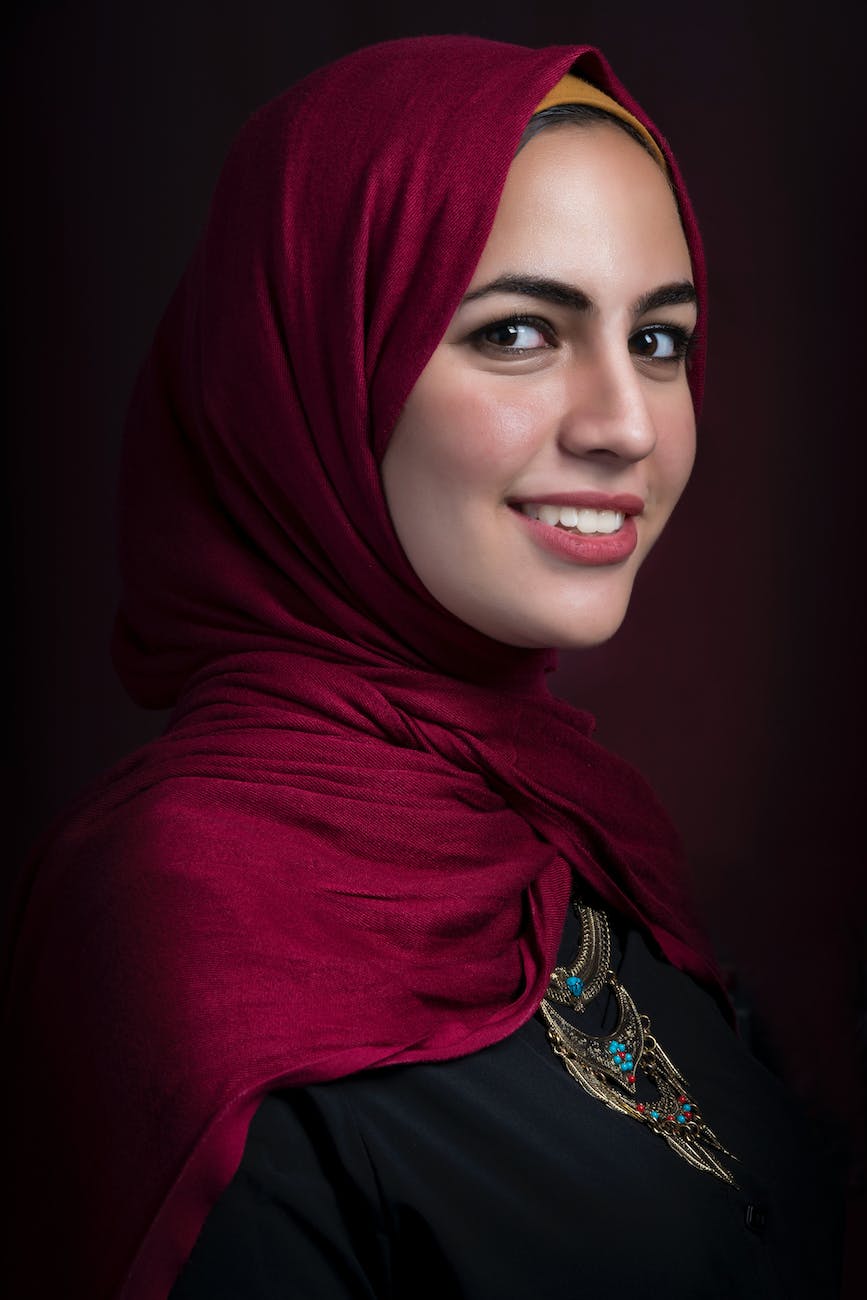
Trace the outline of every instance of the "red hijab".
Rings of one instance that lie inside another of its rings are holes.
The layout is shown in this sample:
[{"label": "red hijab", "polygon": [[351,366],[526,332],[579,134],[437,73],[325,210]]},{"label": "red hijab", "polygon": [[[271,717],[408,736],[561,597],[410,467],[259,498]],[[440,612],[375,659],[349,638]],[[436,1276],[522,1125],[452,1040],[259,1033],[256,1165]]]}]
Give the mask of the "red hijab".
[{"label": "red hijab", "polygon": [[[714,968],[685,902],[675,836],[642,778],[591,740],[591,720],[547,692],[544,655],[494,642],[445,612],[422,588],[395,540],[377,470],[399,410],[454,312],[482,252],[514,150],[532,111],[560,76],[574,67],[645,121],[667,154],[703,304],[703,260],[689,204],[668,148],[595,51],[580,46],[534,50],[471,38],[434,37],[370,47],[315,73],[254,115],[231,148],[198,249],[160,326],[131,403],[121,491],[123,595],[114,650],[120,675],[140,703],[174,708],[167,733],[120,764],[73,810],[37,857],[20,926],[11,987],[18,1086],[11,1105],[26,1148],[16,1191],[38,1244],[27,1257],[22,1295],[152,1300],[167,1295],[210,1207],[237,1167],[251,1115],[268,1089],[330,1079],[369,1067],[461,1056],[504,1038],[534,1013],[553,965],[574,871],[617,911],[647,928],[673,964],[710,983]],[[699,355],[690,378],[697,399],[703,366]]]}]

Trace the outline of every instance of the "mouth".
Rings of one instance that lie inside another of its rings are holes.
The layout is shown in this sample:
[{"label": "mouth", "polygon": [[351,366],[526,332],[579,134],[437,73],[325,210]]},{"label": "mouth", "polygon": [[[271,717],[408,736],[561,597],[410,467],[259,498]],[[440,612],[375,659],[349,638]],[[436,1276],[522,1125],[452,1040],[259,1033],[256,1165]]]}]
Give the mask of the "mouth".
[{"label": "mouth", "polygon": [[566,493],[535,500],[512,500],[507,503],[517,518],[521,519],[529,539],[559,560],[583,566],[615,565],[629,558],[638,544],[638,534],[634,517],[644,511],[644,500],[630,493],[613,495],[590,491],[578,493]]},{"label": "mouth", "polygon": [[546,525],[584,536],[609,535],[617,533],[622,527],[627,514],[622,510],[606,509],[526,502],[514,507],[521,513]]}]

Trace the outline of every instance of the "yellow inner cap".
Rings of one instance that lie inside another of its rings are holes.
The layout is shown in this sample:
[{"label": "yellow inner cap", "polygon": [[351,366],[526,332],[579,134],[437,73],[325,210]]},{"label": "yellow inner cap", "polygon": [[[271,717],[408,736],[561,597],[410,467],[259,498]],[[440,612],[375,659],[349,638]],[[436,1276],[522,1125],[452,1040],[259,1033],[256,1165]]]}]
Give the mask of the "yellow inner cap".
[{"label": "yellow inner cap", "polygon": [[646,142],[658,164],[667,174],[667,169],[664,157],[659,147],[645,126],[634,116],[608,95],[590,83],[572,74],[565,74],[534,110],[534,114],[555,106],[567,104],[582,104],[598,108],[630,125]]}]

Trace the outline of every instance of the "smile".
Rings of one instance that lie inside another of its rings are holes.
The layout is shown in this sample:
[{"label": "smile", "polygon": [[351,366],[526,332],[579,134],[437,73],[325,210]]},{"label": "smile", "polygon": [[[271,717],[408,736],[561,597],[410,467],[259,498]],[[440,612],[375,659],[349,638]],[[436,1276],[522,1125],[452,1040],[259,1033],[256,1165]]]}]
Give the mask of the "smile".
[{"label": "smile", "polygon": [[584,567],[616,565],[629,558],[638,546],[638,533],[635,516],[644,510],[644,502],[640,497],[625,493],[616,496],[588,491],[572,494],[573,500],[514,501],[510,503],[513,516],[534,544],[561,561]]},{"label": "smile", "polygon": [[520,512],[547,525],[578,533],[585,536],[601,534],[608,535],[618,532],[624,523],[625,515],[623,511],[609,509],[579,508],[571,505],[539,504],[528,502],[519,506]]}]

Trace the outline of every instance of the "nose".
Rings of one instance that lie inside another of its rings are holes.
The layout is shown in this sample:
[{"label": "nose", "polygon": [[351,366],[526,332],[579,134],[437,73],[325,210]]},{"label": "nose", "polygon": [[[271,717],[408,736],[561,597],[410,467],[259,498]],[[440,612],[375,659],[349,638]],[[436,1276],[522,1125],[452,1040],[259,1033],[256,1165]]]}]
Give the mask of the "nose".
[{"label": "nose", "polygon": [[651,453],[656,443],[656,429],[647,397],[645,384],[636,369],[634,359],[625,344],[611,342],[572,362],[565,383],[564,405],[560,420],[558,441],[563,450],[572,455],[631,461],[641,460]]}]

